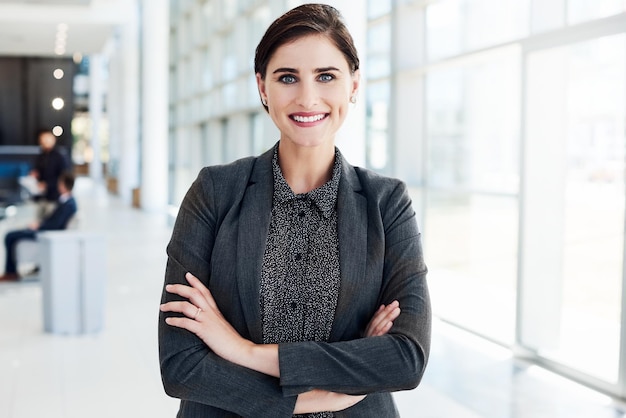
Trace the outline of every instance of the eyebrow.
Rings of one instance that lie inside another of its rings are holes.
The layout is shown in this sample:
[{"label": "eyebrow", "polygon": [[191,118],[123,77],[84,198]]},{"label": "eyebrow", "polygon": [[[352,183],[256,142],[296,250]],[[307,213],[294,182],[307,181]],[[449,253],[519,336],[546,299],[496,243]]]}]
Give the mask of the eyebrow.
[{"label": "eyebrow", "polygon": [[[299,72],[297,69],[285,67],[281,67],[273,71],[273,74],[282,73],[291,73],[298,74]],[[335,71],[342,72],[338,68],[330,66],[331,67],[323,67],[315,69],[314,73],[322,73],[330,71]]]}]

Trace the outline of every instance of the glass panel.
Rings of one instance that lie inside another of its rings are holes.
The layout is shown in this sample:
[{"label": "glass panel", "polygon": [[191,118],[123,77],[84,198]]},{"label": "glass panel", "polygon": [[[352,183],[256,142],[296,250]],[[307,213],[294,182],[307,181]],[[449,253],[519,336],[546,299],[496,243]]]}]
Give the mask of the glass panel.
[{"label": "glass panel", "polygon": [[248,23],[249,25],[248,36],[249,54],[250,72],[253,72],[253,66],[255,50],[271,21],[271,16],[269,7],[266,5],[256,9],[250,18]]},{"label": "glass panel", "polygon": [[207,122],[202,122],[199,127],[200,133],[200,142],[201,162],[203,166],[210,165],[210,148],[209,143],[211,139],[210,136],[209,126]]},{"label": "glass panel", "polygon": [[235,41],[235,36],[233,30],[224,37],[222,51],[223,51],[222,62],[222,81],[227,81],[232,80],[236,77],[237,73],[237,67]]},{"label": "glass panel", "polygon": [[384,77],[389,75],[391,71],[390,61],[391,33],[391,27],[389,21],[381,24],[376,25],[369,28],[367,34],[367,51],[368,55],[367,64],[367,73],[368,79],[372,79]]},{"label": "glass panel", "polygon": [[222,8],[222,18],[226,21],[232,19],[236,16],[237,12],[237,4],[236,0],[222,0],[221,6]]},{"label": "glass panel", "polygon": [[433,60],[502,43],[520,38],[528,34],[530,0],[445,0],[428,6],[426,18],[427,35],[428,43],[427,48],[429,60]]},{"label": "glass panel", "polygon": [[567,0],[532,0],[531,10],[532,14],[531,19],[531,32],[536,33],[543,32],[563,27],[565,23],[565,5]]},{"label": "glass panel", "polygon": [[585,21],[609,16],[624,12],[626,11],[626,3],[622,0],[568,0],[568,23],[573,24]]},{"label": "glass panel", "polygon": [[209,40],[211,35],[218,25],[220,19],[216,19],[216,4],[213,2],[205,2],[202,7],[202,23],[204,34],[205,40]]},{"label": "glass panel", "polygon": [[369,19],[374,19],[385,15],[390,13],[392,8],[392,0],[368,0],[367,5],[367,11]]},{"label": "glass panel", "polygon": [[529,0],[465,0],[466,30],[467,50],[472,50],[513,40],[518,39],[528,34],[528,28],[530,4]]},{"label": "glass panel", "polygon": [[367,163],[370,168],[381,171],[387,167],[388,159],[388,109],[390,98],[390,85],[388,80],[369,85],[367,91]]},{"label": "glass panel", "polygon": [[212,68],[211,52],[209,48],[203,48],[201,51],[201,66],[200,70],[201,74],[201,84],[204,89],[208,89],[212,87],[214,82]]},{"label": "glass panel", "polygon": [[455,0],[448,0],[435,3],[428,6],[426,10],[426,37],[427,43],[426,47],[427,59],[433,61],[441,58],[458,54],[463,50],[461,29],[463,17],[460,2]]},{"label": "glass panel", "polygon": [[427,78],[427,135],[429,143],[429,186],[440,188],[462,188],[483,191],[515,194],[518,190],[519,145],[519,85],[520,81],[519,60],[519,49],[515,46],[478,55],[461,66],[430,72]]},{"label": "glass panel", "polygon": [[[546,300],[553,313],[538,323],[556,330],[549,338],[536,338],[533,342],[540,354],[609,382],[617,383],[619,362],[621,289],[623,271],[625,194],[624,167],[626,96],[626,35],[622,34],[534,53],[529,56],[528,148],[526,160],[542,159],[550,170],[534,174],[535,165],[529,165],[529,174],[544,182],[556,178],[555,193],[544,194],[542,200],[525,210],[551,217],[549,222],[559,227],[533,232],[534,223],[528,218],[526,227],[537,242],[556,242],[550,257],[536,257],[540,269],[551,269],[554,273],[547,282],[538,283],[536,293],[525,296],[532,298],[550,288],[556,289],[551,300]],[[562,145],[555,149],[552,145],[546,150],[546,141]],[[524,276],[523,281],[533,281],[532,277]],[[531,247],[536,243],[529,241],[526,246]],[[532,199],[533,190],[526,193]]]},{"label": "glass panel", "polygon": [[519,116],[520,52],[516,46],[476,56],[457,67],[450,67],[428,73],[426,84],[428,186],[425,221],[425,247],[432,275],[437,277],[433,292],[435,313],[448,320],[507,344],[514,342],[518,224]]},{"label": "glass panel", "polygon": [[259,155],[270,148],[272,144],[270,144],[271,140],[268,141],[263,131],[265,115],[258,112],[250,114],[250,130],[252,146],[252,155]]},{"label": "glass panel", "polygon": [[425,258],[428,262],[429,276],[437,279],[429,281],[435,314],[438,316],[506,344],[513,344],[515,331],[518,221],[518,201],[517,197],[493,196],[452,192],[438,192],[430,190],[427,194],[424,234]]}]

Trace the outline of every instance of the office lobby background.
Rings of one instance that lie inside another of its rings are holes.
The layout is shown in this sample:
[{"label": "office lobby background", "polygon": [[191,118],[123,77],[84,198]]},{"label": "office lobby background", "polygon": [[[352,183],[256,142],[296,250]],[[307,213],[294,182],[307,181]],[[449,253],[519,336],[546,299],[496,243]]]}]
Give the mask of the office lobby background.
[{"label": "office lobby background", "polygon": [[[620,400],[626,400],[626,288],[625,284],[626,146],[626,1],[618,0],[325,0],[343,13],[361,56],[363,86],[336,143],[350,162],[402,179],[409,185],[422,234],[435,316],[441,321],[503,347],[514,355]],[[0,59],[43,59],[73,64],[70,97],[61,97],[74,111],[61,133],[76,165],[94,182],[100,183],[129,207],[170,218],[201,167],[263,152],[275,143],[279,135],[260,104],[253,71],[254,49],[268,24],[285,10],[305,2],[286,0],[46,0],[1,1],[0,6]],[[67,43],[59,49],[59,31],[64,32]]]}]

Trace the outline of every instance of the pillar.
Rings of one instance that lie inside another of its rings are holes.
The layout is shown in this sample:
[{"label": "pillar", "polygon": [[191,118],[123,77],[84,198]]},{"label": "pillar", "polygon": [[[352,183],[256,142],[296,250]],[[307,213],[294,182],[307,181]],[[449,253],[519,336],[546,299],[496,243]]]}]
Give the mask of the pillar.
[{"label": "pillar", "polygon": [[168,191],[168,83],[169,19],[169,2],[165,0],[142,0],[141,19],[142,25],[141,40],[141,106],[142,110],[141,121],[141,172],[140,205],[143,210],[154,212],[163,212],[167,209]]},{"label": "pillar", "polygon": [[89,176],[96,182],[100,182],[102,178],[101,141],[100,135],[103,112],[103,93],[104,89],[103,70],[104,61],[100,54],[94,54],[89,56],[89,82],[90,86],[89,95],[89,111],[91,122],[91,138],[92,158],[89,164]]}]

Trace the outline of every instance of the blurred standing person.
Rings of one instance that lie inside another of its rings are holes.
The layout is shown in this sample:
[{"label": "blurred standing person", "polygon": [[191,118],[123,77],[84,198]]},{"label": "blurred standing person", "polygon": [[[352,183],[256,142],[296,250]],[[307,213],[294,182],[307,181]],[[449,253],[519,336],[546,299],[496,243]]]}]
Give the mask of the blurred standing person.
[{"label": "blurred standing person", "polygon": [[67,157],[58,149],[56,136],[50,130],[41,130],[38,135],[39,144],[41,151],[35,161],[31,174],[37,180],[40,192],[41,193],[33,198],[38,204],[37,216],[39,221],[43,220],[46,216],[54,211],[60,194],[58,187],[58,180],[62,173],[68,170],[70,165]]}]

